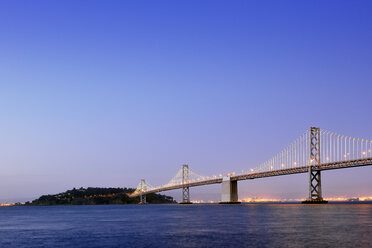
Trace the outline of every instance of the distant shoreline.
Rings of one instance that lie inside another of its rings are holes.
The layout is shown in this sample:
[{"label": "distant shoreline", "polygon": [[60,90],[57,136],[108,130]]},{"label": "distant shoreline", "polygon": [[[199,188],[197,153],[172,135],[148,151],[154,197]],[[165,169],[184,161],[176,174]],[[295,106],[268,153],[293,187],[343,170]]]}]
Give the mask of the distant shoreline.
[{"label": "distant shoreline", "polygon": [[[126,203],[122,204],[118,203],[112,204],[62,204],[40,205],[36,205],[20,203],[8,203],[4,204],[0,204],[0,207],[15,207],[19,206],[24,207],[33,207],[38,206],[36,207],[61,206],[92,206],[99,205],[97,206],[112,205],[134,205],[137,203]],[[296,204],[303,205],[302,203],[297,201],[295,202],[243,202],[239,205],[268,205],[272,204],[279,205],[291,204],[296,205]],[[328,204],[335,205],[333,204],[361,205],[365,205],[372,204],[372,201],[329,201]],[[169,203],[150,203],[146,205],[170,205],[177,204],[177,202]],[[217,205],[221,205],[217,203],[194,203],[190,205]]]},{"label": "distant shoreline", "polygon": [[[132,198],[128,196],[135,190],[131,188],[104,188],[92,187],[84,188],[82,187],[78,189],[74,188],[61,193],[50,195],[43,195],[36,199],[32,201],[28,201],[24,203],[10,203],[0,204],[0,206],[57,206],[80,205],[113,205],[136,204],[140,203],[138,197]],[[158,194],[153,193],[146,196],[148,203],[153,204],[176,203],[173,198],[174,197]]]}]

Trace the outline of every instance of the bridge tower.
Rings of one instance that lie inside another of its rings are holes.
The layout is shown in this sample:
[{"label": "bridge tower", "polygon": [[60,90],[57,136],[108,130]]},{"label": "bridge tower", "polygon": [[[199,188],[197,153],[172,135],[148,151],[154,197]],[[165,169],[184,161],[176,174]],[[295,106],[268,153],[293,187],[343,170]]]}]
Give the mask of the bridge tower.
[{"label": "bridge tower", "polygon": [[144,194],[142,193],[147,191],[147,187],[146,184],[145,179],[141,179],[140,184],[140,203],[138,204],[146,204],[146,194]]},{"label": "bridge tower", "polygon": [[[182,200],[181,204],[191,204],[190,197],[189,187],[187,186],[182,188]],[[189,179],[189,169],[188,165],[182,165],[182,184],[188,184],[190,182]]]},{"label": "bridge tower", "polygon": [[321,161],[320,150],[321,152],[320,141],[320,129],[315,127],[311,127],[309,135],[310,135],[310,140],[309,138],[310,143],[309,145],[310,149],[309,178],[309,198],[301,203],[328,203],[322,198],[321,179],[321,171],[315,169],[315,166],[320,165]]}]

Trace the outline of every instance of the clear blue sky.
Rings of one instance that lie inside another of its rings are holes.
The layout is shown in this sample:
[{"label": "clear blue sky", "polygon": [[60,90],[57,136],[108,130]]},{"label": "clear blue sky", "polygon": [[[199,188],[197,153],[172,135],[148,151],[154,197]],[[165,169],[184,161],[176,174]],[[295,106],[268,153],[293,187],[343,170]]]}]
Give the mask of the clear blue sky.
[{"label": "clear blue sky", "polygon": [[[185,162],[199,174],[210,175],[252,168],[278,152],[313,125],[345,135],[372,139],[371,93],[372,89],[372,1],[78,1],[0,1],[0,201],[31,199],[47,193],[53,194],[75,187],[99,186],[136,187],[140,179],[144,178],[154,185],[166,183]],[[357,168],[323,173],[324,196],[361,195],[372,195],[372,168]],[[307,196],[307,175],[296,175],[239,183],[240,196],[268,196],[282,198]],[[220,185],[191,190],[192,199],[220,198]],[[182,192],[169,192],[179,198]]]}]

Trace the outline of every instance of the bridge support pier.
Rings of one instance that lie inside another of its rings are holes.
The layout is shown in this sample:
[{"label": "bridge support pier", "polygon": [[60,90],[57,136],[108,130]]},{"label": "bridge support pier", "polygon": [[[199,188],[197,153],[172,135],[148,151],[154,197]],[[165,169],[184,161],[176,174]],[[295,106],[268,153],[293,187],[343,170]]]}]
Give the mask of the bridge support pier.
[{"label": "bridge support pier", "polygon": [[230,177],[226,176],[227,177],[223,177],[222,186],[222,191],[221,200],[220,204],[240,204],[240,202],[238,200],[238,190],[237,181],[232,181]]},{"label": "bridge support pier", "polygon": [[318,165],[321,163],[320,158],[321,158],[320,153],[321,149],[320,148],[320,129],[315,127],[310,127],[310,153],[309,176],[309,195],[308,199],[302,202],[306,204],[318,204],[329,203],[322,198],[321,181],[321,171],[313,169],[314,165]]},{"label": "bridge support pier", "polygon": [[183,187],[182,190],[182,194],[183,198],[181,203],[180,201],[180,204],[192,204],[192,201],[191,203],[190,198],[189,187]]},{"label": "bridge support pier", "polygon": [[138,204],[146,204],[146,195],[143,195],[141,192],[140,199],[140,203]]},{"label": "bridge support pier", "polygon": [[[182,190],[182,202],[179,204],[192,204],[192,202],[190,200],[190,196],[189,187],[183,187]],[[188,165],[183,165],[182,168],[182,184],[188,184],[189,182],[189,169]]]},{"label": "bridge support pier", "polygon": [[140,200],[139,204],[146,204],[146,195],[142,193],[147,191],[145,190],[147,189],[146,184],[144,179],[141,179],[140,186],[141,189],[140,194]]},{"label": "bridge support pier", "polygon": [[310,168],[309,171],[310,169],[309,177],[310,175],[309,182],[309,198],[306,200],[301,203],[312,204],[319,204],[328,203],[328,201],[326,201],[322,198],[321,183],[321,171],[315,171]]}]

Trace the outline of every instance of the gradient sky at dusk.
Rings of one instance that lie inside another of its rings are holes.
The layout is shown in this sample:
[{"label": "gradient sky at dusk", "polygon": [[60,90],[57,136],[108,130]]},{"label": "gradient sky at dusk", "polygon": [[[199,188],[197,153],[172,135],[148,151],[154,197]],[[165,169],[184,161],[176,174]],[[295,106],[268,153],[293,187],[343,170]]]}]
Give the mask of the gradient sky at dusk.
[{"label": "gradient sky at dusk", "polygon": [[[164,184],[174,176],[182,164],[187,163],[196,173],[209,175],[247,170],[269,159],[312,126],[350,136],[372,139],[372,1],[75,1],[0,1],[0,202],[33,199],[43,194],[55,194],[74,187],[89,186],[136,187],[140,179],[144,178],[153,185]],[[239,197],[306,198],[308,189],[307,174],[239,182]],[[372,195],[372,167],[323,172],[324,197]],[[220,185],[191,188],[191,200],[218,200],[220,196]],[[181,198],[180,190],[166,193]]]}]

